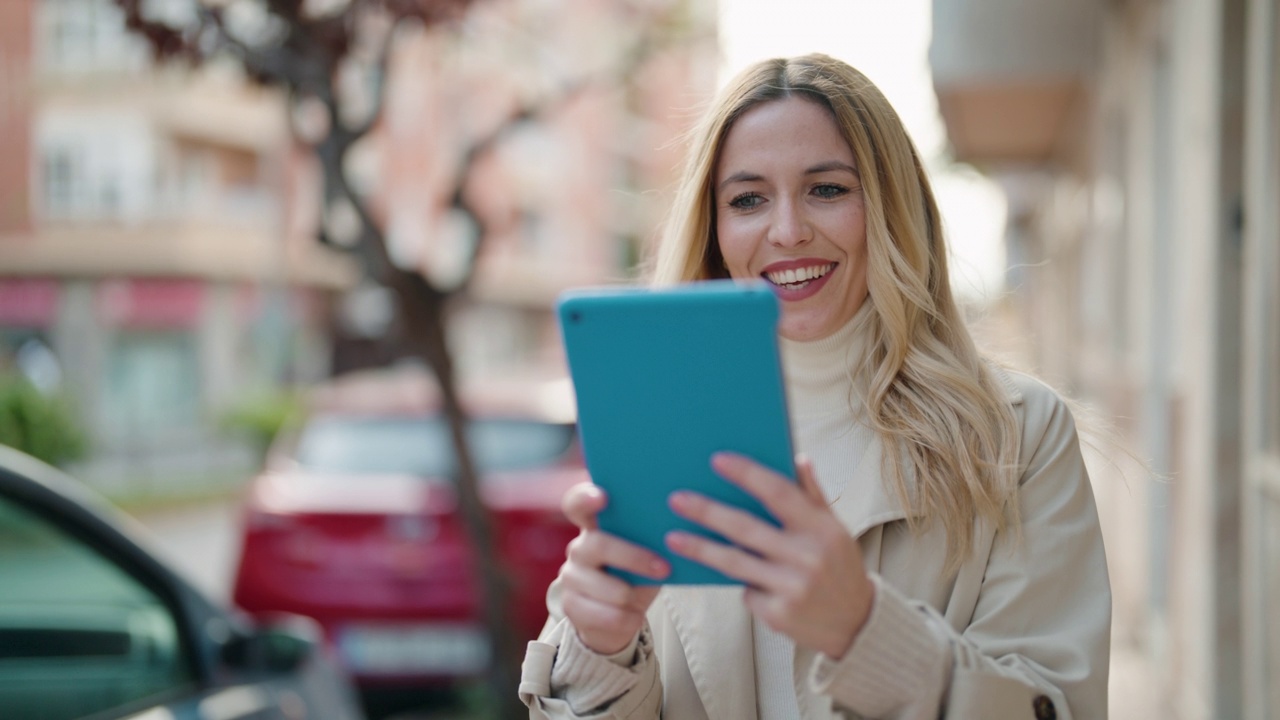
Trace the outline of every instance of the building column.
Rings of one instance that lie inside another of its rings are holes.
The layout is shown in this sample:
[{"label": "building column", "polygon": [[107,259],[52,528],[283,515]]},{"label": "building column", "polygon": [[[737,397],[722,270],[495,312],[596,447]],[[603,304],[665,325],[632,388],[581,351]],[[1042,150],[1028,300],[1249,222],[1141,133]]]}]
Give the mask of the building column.
[{"label": "building column", "polygon": [[1276,324],[1280,308],[1280,146],[1280,0],[1249,0],[1246,49],[1245,186],[1243,353],[1243,460],[1242,521],[1243,699],[1245,720],[1280,719],[1280,689],[1276,681],[1280,668],[1280,634],[1274,617],[1280,595],[1280,504],[1280,329]]},{"label": "building column", "polygon": [[1245,0],[1176,0],[1172,34],[1174,88],[1172,141],[1175,244],[1180,254],[1178,325],[1182,327],[1172,362],[1185,396],[1185,418],[1173,486],[1170,610],[1174,654],[1171,683],[1164,694],[1172,700],[1172,716],[1192,720],[1240,717],[1241,672],[1239,503],[1241,480],[1239,433],[1240,403],[1240,224],[1243,10]]}]

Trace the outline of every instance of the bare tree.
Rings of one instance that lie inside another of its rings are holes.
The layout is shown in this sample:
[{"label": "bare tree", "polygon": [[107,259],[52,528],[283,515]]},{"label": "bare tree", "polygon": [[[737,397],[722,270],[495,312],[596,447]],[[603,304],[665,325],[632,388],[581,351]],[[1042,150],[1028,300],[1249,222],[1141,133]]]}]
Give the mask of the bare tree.
[{"label": "bare tree", "polygon": [[[465,439],[466,418],[458,396],[455,368],[446,340],[448,310],[454,298],[467,291],[488,230],[484,216],[473,207],[466,190],[472,170],[489,153],[526,124],[546,117],[592,88],[625,84],[654,53],[690,37],[678,11],[681,0],[617,0],[637,31],[612,63],[560,78],[543,93],[522,99],[506,117],[469,143],[457,164],[447,203],[468,219],[474,233],[460,277],[446,287],[431,281],[416,267],[401,267],[392,260],[384,230],[366,199],[347,175],[347,160],[359,142],[377,129],[386,101],[387,77],[397,35],[405,31],[419,31],[461,20],[473,0],[193,0],[192,11],[181,18],[148,15],[148,0],[114,0],[124,11],[128,28],[146,38],[157,61],[197,65],[217,57],[233,58],[254,82],[281,89],[288,98],[291,132],[315,154],[323,177],[324,213],[318,240],[324,244],[354,253],[368,279],[392,291],[403,353],[423,360],[436,377],[456,456],[458,501],[476,554],[476,567],[483,593],[483,616],[490,642],[489,697],[499,718],[526,714],[515,693],[521,649],[508,623],[512,586],[498,556],[491,518],[480,499],[477,470]],[[341,81],[354,76],[357,83]]]}]

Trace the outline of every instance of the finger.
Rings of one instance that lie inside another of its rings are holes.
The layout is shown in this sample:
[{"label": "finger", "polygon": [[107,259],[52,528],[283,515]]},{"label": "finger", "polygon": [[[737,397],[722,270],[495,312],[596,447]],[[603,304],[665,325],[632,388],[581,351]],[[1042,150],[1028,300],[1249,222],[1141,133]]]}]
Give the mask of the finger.
[{"label": "finger", "polygon": [[604,604],[620,606],[638,612],[643,612],[647,609],[650,599],[643,593],[638,593],[636,588],[619,578],[597,569],[573,563],[567,563],[561,575],[565,588]]},{"label": "finger", "polygon": [[586,530],[596,529],[597,525],[596,516],[607,504],[607,496],[599,487],[589,482],[583,482],[572,486],[564,495],[562,499],[562,510],[567,518],[575,525]]},{"label": "finger", "polygon": [[744,604],[750,613],[776,632],[786,632],[789,624],[787,615],[783,611],[779,596],[757,588],[747,587],[744,592]]},{"label": "finger", "polygon": [[758,554],[775,560],[784,558],[792,554],[786,551],[790,544],[784,532],[748,512],[717,502],[699,494],[687,491],[680,491],[670,495],[669,505],[676,514],[717,533],[735,544],[746,548]]},{"label": "finger", "polygon": [[589,597],[574,593],[567,593],[562,600],[565,613],[570,616],[574,625],[579,631],[594,629],[612,630],[630,625],[638,627],[643,623],[643,614],[629,608],[602,602]]},{"label": "finger", "polygon": [[739,580],[749,585],[769,590],[775,588],[785,571],[783,567],[769,562],[741,549],[682,531],[670,531],[665,538],[667,546],[674,552],[684,557],[716,570],[731,578]]},{"label": "finger", "polygon": [[720,452],[712,456],[712,465],[714,470],[723,477],[737,485],[764,504],[783,525],[788,527],[807,526],[814,518],[815,505],[808,496],[796,483],[752,460],[736,453]]},{"label": "finger", "polygon": [[567,558],[572,562],[595,568],[612,567],[656,580],[665,579],[670,573],[669,564],[660,556],[644,548],[602,531],[589,530],[583,532],[568,545]]},{"label": "finger", "polygon": [[804,455],[797,455],[795,459],[795,465],[799,484],[802,490],[813,500],[822,506],[830,506],[824,492],[818,482],[810,459]]},{"label": "finger", "polygon": [[632,591],[632,597],[642,612],[647,610],[663,587],[659,585],[650,585],[648,586],[635,586]]}]

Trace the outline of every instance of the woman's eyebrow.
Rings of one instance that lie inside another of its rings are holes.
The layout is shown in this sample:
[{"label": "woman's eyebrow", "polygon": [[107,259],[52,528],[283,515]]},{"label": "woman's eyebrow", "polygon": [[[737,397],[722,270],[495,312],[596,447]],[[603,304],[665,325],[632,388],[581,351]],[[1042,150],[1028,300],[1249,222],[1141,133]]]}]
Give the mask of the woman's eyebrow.
[{"label": "woman's eyebrow", "polygon": [[[854,167],[846,163],[836,160],[819,163],[806,169],[803,174],[810,175],[833,171],[845,171],[857,177],[858,173]],[[764,180],[761,175],[745,171],[739,171],[726,178],[718,185],[718,189],[722,190],[729,185],[738,182],[756,182]]]},{"label": "woman's eyebrow", "polygon": [[856,177],[858,174],[857,170],[849,164],[839,161],[828,161],[812,166],[804,171],[808,175],[832,171],[846,171]]},{"label": "woman's eyebrow", "polygon": [[755,182],[763,180],[763,176],[745,171],[741,171],[731,175],[725,179],[718,185],[718,189],[722,190],[727,186],[736,182]]}]

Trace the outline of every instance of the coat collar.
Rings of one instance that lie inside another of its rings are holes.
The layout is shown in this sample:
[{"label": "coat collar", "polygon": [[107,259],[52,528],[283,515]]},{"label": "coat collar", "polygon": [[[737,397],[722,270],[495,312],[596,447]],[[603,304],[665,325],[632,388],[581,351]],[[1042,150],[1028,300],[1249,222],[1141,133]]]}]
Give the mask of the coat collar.
[{"label": "coat collar", "polygon": [[1010,403],[1016,406],[1022,404],[1024,399],[1022,391],[1013,377],[1010,370],[993,362],[988,361],[989,367],[1006,393]]},{"label": "coat collar", "polygon": [[[849,458],[843,464],[854,469],[847,484],[838,497],[828,499],[834,512],[854,537],[860,538],[871,528],[890,522],[906,518],[907,514],[884,480],[884,444],[878,436],[874,436],[867,445],[862,458]],[[818,472],[822,472],[822,468],[815,468]]]},{"label": "coat collar", "polygon": [[[884,466],[884,444],[879,436],[875,435],[868,444],[865,454],[861,459],[846,458],[843,464],[847,467],[856,467],[841,496],[830,500],[832,508],[854,537],[861,539],[872,528],[909,517],[897,498],[884,479],[887,470]],[[992,364],[990,368],[1010,403],[1015,406],[1023,403],[1023,395],[1014,378],[1002,367]],[[914,491],[915,484],[909,475],[907,484],[910,492]],[[869,563],[867,569],[872,572],[879,570]]]}]

